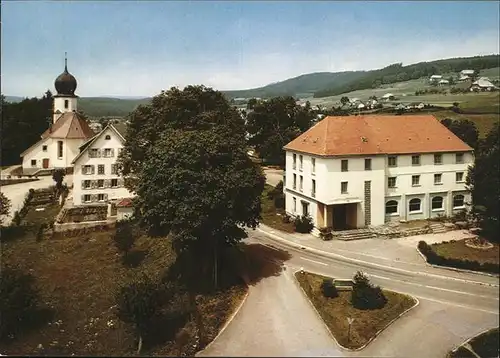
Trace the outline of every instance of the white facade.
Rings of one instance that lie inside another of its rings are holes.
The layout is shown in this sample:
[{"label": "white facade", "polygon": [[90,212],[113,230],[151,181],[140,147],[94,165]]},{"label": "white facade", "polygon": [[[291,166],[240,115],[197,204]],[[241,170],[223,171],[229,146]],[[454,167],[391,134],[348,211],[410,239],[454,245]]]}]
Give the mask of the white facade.
[{"label": "white facade", "polygon": [[465,180],[468,168],[474,161],[472,152],[443,153],[429,153],[419,154],[328,157],[315,156],[292,151],[286,151],[285,194],[286,212],[293,216],[309,214],[316,228],[331,227],[337,230],[381,225],[390,221],[407,221],[432,218],[441,215],[449,216],[465,208],[465,203],[470,202],[470,196],[465,187]]},{"label": "white facade", "polygon": [[74,161],[73,188],[73,201],[74,205],[81,205],[95,203],[104,203],[112,200],[134,196],[124,187],[124,179],[118,175],[116,165],[119,153],[123,147],[124,139],[110,124],[104,130],[93,138],[87,146]]},{"label": "white facade", "polygon": [[53,123],[55,123],[61,114],[67,112],[77,112],[77,96],[54,96],[53,103]]},{"label": "white facade", "polygon": [[71,163],[79,152],[79,146],[83,143],[84,139],[76,139],[54,138],[49,137],[39,142],[24,152],[22,164],[23,169],[27,169],[58,168],[64,168],[71,167]]}]

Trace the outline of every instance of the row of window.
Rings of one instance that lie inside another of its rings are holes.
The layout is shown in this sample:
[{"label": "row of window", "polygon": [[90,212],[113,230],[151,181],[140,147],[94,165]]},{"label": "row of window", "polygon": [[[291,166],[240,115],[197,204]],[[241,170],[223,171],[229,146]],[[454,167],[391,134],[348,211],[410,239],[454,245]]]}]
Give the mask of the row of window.
[{"label": "row of window", "polygon": [[[95,174],[95,165],[82,165],[82,174],[87,175],[91,175]],[[100,175],[105,175],[106,173],[105,166],[106,168],[105,164],[100,164],[98,165],[97,166],[97,174]],[[111,173],[112,175],[116,175],[118,171],[117,172],[118,168],[117,164],[111,164]]]},{"label": "row of window", "polygon": [[[464,172],[456,172],[455,175],[455,179],[456,183],[463,183],[464,181]],[[397,177],[388,177],[388,187],[391,188],[396,188],[397,182]],[[419,186],[420,184],[420,179],[421,175],[412,175],[412,186]],[[441,185],[442,183],[442,174],[440,173],[438,174],[434,174],[434,184],[437,185]]]},{"label": "row of window", "polygon": [[[102,149],[92,148],[88,151],[88,154],[89,158],[98,158],[102,157],[107,158],[113,158],[115,153],[113,148],[106,148]],[[121,148],[119,148],[118,151],[118,155],[120,154]]]},{"label": "row of window", "polygon": [[[316,159],[315,158],[311,158],[311,174],[315,175],[315,163]],[[301,155],[299,155],[299,171],[302,171],[303,169],[303,156]],[[295,171],[297,164],[296,166],[297,156],[296,154],[293,154],[293,168]]]},{"label": "row of window", "polygon": [[110,188],[117,188],[123,185],[123,181],[117,178],[113,178],[115,179],[109,179],[87,180],[82,180],[81,183],[81,188],[84,189]]},{"label": "row of window", "polygon": [[108,194],[102,193],[98,193],[100,194],[86,194],[82,195],[81,200],[82,198],[82,202],[88,203],[93,202],[105,202],[108,198]]},{"label": "row of window", "polygon": [[[421,204],[422,205],[421,199],[417,198],[412,198],[409,202],[408,213],[422,212]],[[434,196],[431,201],[431,210],[444,210],[444,198],[441,196]],[[394,214],[398,213],[398,209],[399,203],[395,200],[390,200],[386,202],[385,210],[386,214]],[[453,209],[459,209],[464,208],[464,202],[465,198],[463,194],[458,194],[453,196]]]},{"label": "row of window", "polygon": [[[315,197],[316,189],[316,181],[317,180],[313,179],[311,181],[311,196],[314,197]],[[299,177],[299,187],[298,191],[303,192],[303,177],[301,174]],[[293,189],[296,190],[297,190],[297,176],[296,174],[293,174]]]}]

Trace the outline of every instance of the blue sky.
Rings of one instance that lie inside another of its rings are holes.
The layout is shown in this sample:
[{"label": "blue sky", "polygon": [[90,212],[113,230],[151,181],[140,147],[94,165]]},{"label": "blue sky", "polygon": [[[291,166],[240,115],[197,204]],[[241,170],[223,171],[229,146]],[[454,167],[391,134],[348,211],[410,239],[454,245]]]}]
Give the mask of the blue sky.
[{"label": "blue sky", "polygon": [[170,87],[191,84],[204,84],[219,89],[240,89],[261,86],[309,72],[354,70],[379,68],[395,62],[411,63],[449,57],[499,53],[499,2],[463,1],[430,2],[378,1],[369,2],[313,1],[288,2],[254,1],[150,1],[72,1],[3,1],[2,6],[1,92],[7,95],[38,96],[48,88],[53,89],[53,81],[64,67],[64,52],[68,51],[68,67],[78,80],[77,94],[81,96],[150,96]]}]

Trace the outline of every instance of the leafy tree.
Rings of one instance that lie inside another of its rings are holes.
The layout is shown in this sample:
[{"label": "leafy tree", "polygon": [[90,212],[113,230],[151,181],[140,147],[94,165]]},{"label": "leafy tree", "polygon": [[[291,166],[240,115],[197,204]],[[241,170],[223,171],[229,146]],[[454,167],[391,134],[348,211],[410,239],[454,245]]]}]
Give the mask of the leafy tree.
[{"label": "leafy tree", "polygon": [[1,225],[3,221],[3,217],[8,216],[10,212],[11,204],[11,203],[10,199],[7,198],[4,193],[0,192],[0,223]]},{"label": "leafy tree", "polygon": [[127,323],[133,324],[136,331],[139,336],[139,341],[137,350],[137,354],[141,352],[144,337],[150,327],[151,319],[158,313],[163,297],[162,296],[164,287],[144,274],[119,290],[116,295],[116,300],[118,308],[118,318]]},{"label": "leafy tree", "polygon": [[381,308],[386,304],[387,300],[379,286],[373,286],[366,275],[359,270],[355,275],[353,281],[353,288],[351,296],[351,302],[354,307],[360,309],[374,309]]},{"label": "leafy tree", "polygon": [[349,98],[347,96],[343,96],[340,100],[340,101],[342,105],[343,106],[344,106],[350,102]]},{"label": "leafy tree", "polygon": [[476,157],[474,165],[469,168],[466,184],[472,195],[473,212],[479,219],[482,235],[490,240],[499,242],[500,232],[499,218],[500,212],[500,150],[499,125],[498,121],[488,134],[484,140],[481,140],[476,151]]},{"label": "leafy tree", "polygon": [[140,222],[153,235],[170,235],[181,269],[177,273],[187,286],[198,283],[201,275],[205,275],[212,266],[215,287],[217,287],[217,264],[219,252],[222,247],[234,244],[246,236],[244,227],[257,227],[260,216],[260,196],[264,187],[265,179],[260,168],[250,160],[247,154],[244,125],[241,116],[229,104],[220,92],[201,86],[188,86],[181,91],[175,88],[154,98],[150,106],[141,106],[132,115],[121,162],[124,173],[131,173],[135,179],[125,184],[137,193],[137,208],[141,213]]},{"label": "leafy tree", "polygon": [[262,103],[258,103],[254,108],[254,111],[248,114],[246,127],[250,137],[249,144],[255,146],[256,150],[265,161],[270,163],[284,165],[285,158],[283,147],[296,137],[310,128],[316,116],[308,103],[303,107],[296,104],[294,97],[276,97]]},{"label": "leafy tree", "polygon": [[323,292],[324,297],[331,298],[339,297],[338,296],[338,292],[336,287],[332,279],[323,279],[321,286],[322,294]]},{"label": "leafy tree", "polygon": [[258,102],[256,98],[251,98],[247,103],[247,108],[248,110],[252,110],[257,104]]},{"label": "leafy tree", "polygon": [[40,140],[40,136],[49,126],[52,122],[53,99],[51,91],[47,91],[41,98],[27,98],[20,102],[16,103],[7,102],[2,96],[2,136],[1,151],[2,165],[14,165],[20,162],[20,154],[25,150],[35,143]]},{"label": "leafy tree", "polygon": [[456,83],[454,78],[455,77],[451,76],[448,78],[449,84],[450,85],[454,85]]},{"label": "leafy tree", "polygon": [[475,124],[475,123],[469,120],[455,120],[446,118],[448,119],[442,119],[441,123],[445,126],[458,137],[474,149],[478,147],[479,133]]},{"label": "leafy tree", "polygon": [[99,123],[102,129],[103,129],[110,123],[110,119],[105,117],[100,117],[98,120]]},{"label": "leafy tree", "polygon": [[63,186],[63,181],[66,174],[64,169],[57,169],[53,171],[52,177],[54,181],[56,184],[56,188],[57,190],[61,190]]},{"label": "leafy tree", "polygon": [[298,217],[294,220],[295,231],[301,233],[310,233],[312,230],[314,226],[311,218],[312,217],[303,215],[304,216]]}]

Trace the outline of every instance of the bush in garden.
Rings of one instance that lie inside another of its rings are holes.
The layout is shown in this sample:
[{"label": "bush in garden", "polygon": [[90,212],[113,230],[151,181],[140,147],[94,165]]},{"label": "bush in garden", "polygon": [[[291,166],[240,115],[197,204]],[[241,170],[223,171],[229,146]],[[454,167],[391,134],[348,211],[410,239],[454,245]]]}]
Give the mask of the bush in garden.
[{"label": "bush in garden", "polygon": [[369,309],[375,309],[382,308],[386,304],[387,300],[382,291],[380,287],[372,285],[366,275],[359,271],[358,271],[354,277],[353,282],[353,288],[351,298],[351,302],[354,307],[360,309],[364,310]]},{"label": "bush in garden", "polygon": [[296,232],[301,233],[310,233],[312,230],[314,226],[312,222],[312,218],[310,216],[306,216],[302,215],[304,216],[297,217],[294,222],[295,230]]},{"label": "bush in garden", "polygon": [[337,289],[334,284],[333,279],[323,279],[321,286],[322,294],[323,292],[324,297],[331,298],[333,298],[338,297],[338,293]]}]

